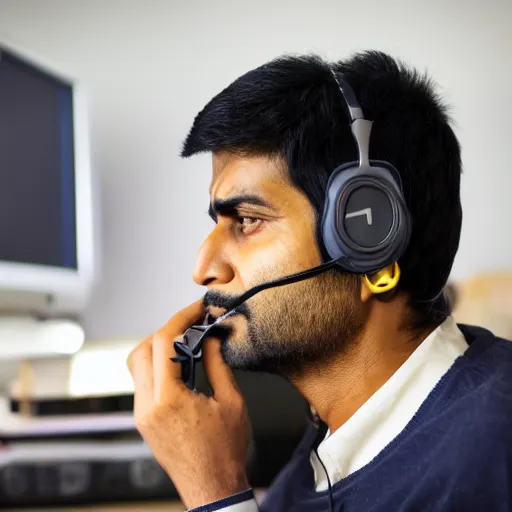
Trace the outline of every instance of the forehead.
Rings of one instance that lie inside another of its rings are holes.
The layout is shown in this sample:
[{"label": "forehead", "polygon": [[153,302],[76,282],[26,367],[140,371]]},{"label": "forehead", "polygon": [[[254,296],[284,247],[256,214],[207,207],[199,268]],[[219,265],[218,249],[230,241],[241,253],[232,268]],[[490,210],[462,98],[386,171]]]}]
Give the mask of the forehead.
[{"label": "forehead", "polygon": [[210,194],[211,198],[221,199],[240,194],[255,193],[274,195],[279,193],[283,194],[292,187],[283,163],[277,159],[263,156],[257,156],[243,157],[223,152],[212,154],[212,178],[210,186]]}]

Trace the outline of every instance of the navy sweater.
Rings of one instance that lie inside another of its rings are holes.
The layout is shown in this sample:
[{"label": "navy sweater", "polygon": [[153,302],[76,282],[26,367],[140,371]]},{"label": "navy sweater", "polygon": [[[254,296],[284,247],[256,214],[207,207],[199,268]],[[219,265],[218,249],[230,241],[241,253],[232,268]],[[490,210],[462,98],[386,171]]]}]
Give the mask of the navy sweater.
[{"label": "navy sweater", "polygon": [[[459,358],[439,382],[407,426],[375,459],[359,470],[333,485],[334,510],[346,512],[355,511],[512,511],[512,343],[494,336],[484,329],[459,325],[469,345],[465,354]],[[315,427],[311,426],[289,462],[276,479],[260,507],[261,512],[329,512],[328,492],[316,492],[309,457],[312,449],[321,436]]]}]

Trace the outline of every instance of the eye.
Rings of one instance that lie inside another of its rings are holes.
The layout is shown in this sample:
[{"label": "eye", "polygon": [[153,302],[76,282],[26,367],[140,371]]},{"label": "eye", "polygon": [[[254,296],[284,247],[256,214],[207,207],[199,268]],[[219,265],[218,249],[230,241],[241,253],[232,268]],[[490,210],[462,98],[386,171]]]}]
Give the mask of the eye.
[{"label": "eye", "polygon": [[237,217],[237,221],[243,234],[248,235],[254,233],[261,226],[262,220],[257,218],[249,217],[245,217],[239,216],[241,217]]}]

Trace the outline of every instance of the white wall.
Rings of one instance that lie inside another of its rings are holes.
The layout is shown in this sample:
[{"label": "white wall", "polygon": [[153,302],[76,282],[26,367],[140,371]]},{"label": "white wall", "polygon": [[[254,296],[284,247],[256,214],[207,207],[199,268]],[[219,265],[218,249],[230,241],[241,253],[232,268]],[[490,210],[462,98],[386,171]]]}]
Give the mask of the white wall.
[{"label": "white wall", "polygon": [[178,156],[180,145],[197,111],[215,94],[242,73],[282,53],[314,51],[338,60],[357,50],[371,48],[385,50],[433,74],[453,108],[464,157],[463,197],[465,220],[461,246],[453,274],[458,277],[490,268],[512,265],[512,235],[510,207],[512,168],[510,164],[512,65],[512,2],[508,0],[432,0],[425,2],[368,0],[296,1],[260,0],[256,2],[143,0],[0,0],[0,35],[48,58],[84,81],[89,88],[93,159],[101,180],[103,217],[103,277],[85,317],[89,338],[140,337],[158,327],[171,314],[203,293],[190,279],[196,250],[211,224],[206,215],[209,178],[209,160],[206,156],[182,162]]}]

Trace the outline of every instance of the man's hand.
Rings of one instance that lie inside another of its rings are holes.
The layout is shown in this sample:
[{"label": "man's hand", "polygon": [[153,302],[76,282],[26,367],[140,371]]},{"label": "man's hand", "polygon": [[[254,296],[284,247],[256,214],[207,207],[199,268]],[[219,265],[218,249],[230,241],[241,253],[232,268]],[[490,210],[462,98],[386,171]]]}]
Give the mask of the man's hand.
[{"label": "man's hand", "polygon": [[173,343],[190,326],[201,321],[205,314],[201,299],[179,312],[161,329],[143,341],[129,356],[128,363],[135,384],[134,413],[137,428],[150,447],[155,458],[172,480],[184,503],[189,508],[194,508],[249,489],[245,471],[251,432],[245,404],[232,372],[222,358],[219,341],[210,337],[203,346],[203,361],[214,395],[210,397],[190,391],[181,380],[181,365],[170,360],[175,354]]}]

